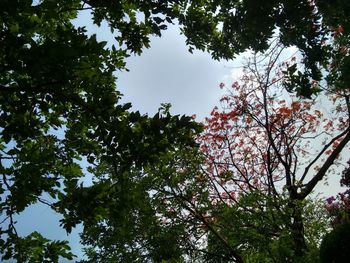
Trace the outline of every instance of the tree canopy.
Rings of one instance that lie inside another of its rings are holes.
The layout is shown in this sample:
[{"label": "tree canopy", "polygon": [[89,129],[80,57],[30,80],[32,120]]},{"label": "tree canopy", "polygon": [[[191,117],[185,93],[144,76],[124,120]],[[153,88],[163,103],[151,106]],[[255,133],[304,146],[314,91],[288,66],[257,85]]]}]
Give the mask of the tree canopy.
[{"label": "tree canopy", "polygon": [[[323,93],[320,100],[303,99],[287,91],[282,84],[286,80],[290,64],[298,63],[297,58],[282,59],[284,50],[278,44],[267,54],[257,54],[248,61],[241,78],[228,87],[221,101],[221,108],[216,107],[203,124],[204,130],[196,139],[200,144],[200,152],[179,148],[161,157],[158,165],[143,171],[155,180],[145,188],[149,193],[149,210],[155,217],[157,225],[172,234],[166,238],[178,246],[165,251],[172,251],[174,257],[169,258],[159,250],[158,256],[162,256],[164,260],[192,262],[319,262],[318,250],[322,237],[327,231],[327,220],[323,202],[311,196],[312,191],[328,177],[336,175],[334,164],[345,164],[345,160],[339,159],[340,153],[344,152],[350,139],[349,130],[349,114],[348,93],[338,92]],[[121,261],[128,259],[132,252],[133,260],[157,262],[156,258],[152,257],[154,247],[150,246],[155,236],[163,241],[163,236],[150,232],[155,228],[148,228],[146,236],[129,241],[124,249],[107,250],[117,244],[126,244],[124,237],[130,234],[121,232],[114,226],[122,223],[113,216],[95,226],[87,226],[82,237],[88,246],[91,253],[88,262],[102,261],[113,262],[117,258]],[[132,221],[133,226],[143,232],[142,221]],[[321,101],[328,104],[328,111],[322,107]],[[140,207],[133,207],[134,211],[139,216]]]},{"label": "tree canopy", "polygon": [[[36,231],[24,238],[16,230],[15,215],[21,213],[29,206],[38,202],[44,203],[63,216],[61,224],[68,233],[80,222],[85,226],[82,236],[90,262],[109,261],[176,261],[194,258],[202,260],[217,259],[214,251],[222,251],[221,259],[242,262],[249,253],[255,253],[258,248],[247,245],[262,241],[257,233],[252,230],[250,240],[237,239],[236,233],[217,227],[235,218],[243,230],[246,223],[235,217],[243,211],[231,209],[222,197],[224,192],[230,200],[232,193],[223,191],[233,172],[240,172],[243,185],[238,183],[241,192],[256,189],[237,201],[241,207],[254,207],[250,200],[264,203],[258,209],[266,210],[278,203],[288,207],[273,223],[279,225],[281,216],[287,216],[290,223],[283,233],[292,233],[292,254],[302,252],[307,242],[303,233],[304,200],[324,176],[349,141],[348,115],[349,97],[349,17],[350,4],[345,1],[268,1],[260,2],[255,0],[233,1],[204,0],[198,1],[172,0],[167,1],[49,0],[3,0],[0,9],[0,117],[1,226],[0,252],[3,260],[14,259],[20,262],[57,261],[61,258],[72,259],[67,241],[51,241]],[[190,50],[195,48],[210,52],[215,59],[231,59],[247,49],[263,52],[269,50],[274,36],[283,47],[295,46],[300,50],[303,61],[285,65],[282,78],[277,81],[269,79],[272,66],[268,64],[268,72],[255,71],[255,78],[263,76],[267,79],[256,79],[263,90],[251,90],[248,81],[238,97],[232,96],[227,100],[240,109],[231,108],[231,115],[215,110],[205,129],[212,134],[205,139],[200,153],[194,136],[203,129],[191,117],[170,115],[168,105],[161,106],[158,113],[151,117],[129,109],[132,105],[120,103],[121,95],[117,88],[116,72],[126,70],[125,58],[131,54],[139,54],[150,45],[150,35],[160,36],[169,23],[178,23],[186,37]],[[318,92],[329,92],[336,102],[343,99],[339,106],[337,127],[325,124],[325,133],[339,129],[339,133],[331,138],[299,178],[293,172],[297,166],[293,161],[296,154],[304,151],[303,146],[294,143],[303,136],[315,132],[322,121],[322,114],[309,109],[306,102],[282,102],[279,106],[268,104],[270,91],[276,83],[276,90],[284,89],[309,99]],[[85,27],[75,27],[72,22],[82,10],[91,12],[93,23],[99,26],[105,20],[117,40],[109,47],[93,35],[89,35]],[[265,144],[254,141],[257,151],[267,152],[268,169],[253,177],[258,164],[247,162],[244,141],[254,136],[244,131],[244,124],[251,131],[261,132]],[[245,135],[242,144],[235,142],[235,156],[231,160],[232,170],[217,166],[222,149],[218,147],[223,131],[230,141]],[[277,191],[274,181],[276,172],[283,172],[287,198]],[[89,172],[94,176],[92,186],[85,183],[82,161],[89,162]],[[308,177],[311,166],[325,154],[325,162],[318,171]],[[221,190],[212,195],[218,177],[224,177],[220,184]],[[230,119],[237,127],[234,135],[227,126]],[[259,199],[265,193],[273,193],[272,199]],[[242,168],[249,170],[249,175],[238,171]],[[224,250],[217,250],[218,239]],[[264,239],[262,245],[265,249],[268,243]],[[257,216],[253,213],[253,226]],[[266,218],[265,223],[276,219]]]},{"label": "tree canopy", "polygon": [[[246,232],[259,230],[253,234],[246,234],[250,237],[264,236],[255,244],[253,239],[245,242],[249,248],[243,247],[243,254],[252,250],[260,252],[259,246],[267,245],[262,249],[263,253],[270,252],[266,257],[273,261],[308,262],[304,257],[307,253],[317,248],[321,236],[308,236],[313,231],[306,225],[319,220],[306,215],[308,209],[306,204],[317,185],[329,177],[337,174],[334,164],[347,165],[345,153],[350,139],[349,128],[349,92],[343,90],[336,93],[331,90],[321,95],[322,99],[303,99],[287,91],[283,84],[288,78],[288,69],[291,64],[297,63],[298,58],[283,59],[283,50],[277,44],[267,55],[255,55],[248,61],[241,78],[230,86],[221,100],[221,108],[216,107],[204,124],[204,131],[199,138],[202,150],[206,157],[204,166],[206,179],[210,181],[212,198],[224,208],[218,215],[223,220],[232,220],[235,214],[240,214],[243,219],[238,228],[230,232],[227,221],[217,227],[229,241],[231,233],[235,238],[234,242],[244,242],[239,238],[240,228]],[[260,218],[267,217],[268,223],[250,221],[253,216]],[[226,210],[234,210],[227,219]],[[240,250],[239,243],[230,245]],[[342,153],[346,160],[338,159]],[[327,111],[321,106],[328,104]],[[261,199],[260,192],[265,196]]]},{"label": "tree canopy", "polygon": [[[319,81],[322,77],[322,70],[329,70],[330,61],[336,62],[337,66],[333,73],[348,86],[346,78],[349,58],[347,48],[349,44],[349,18],[350,4],[345,1],[330,2],[326,0],[315,1],[311,0],[288,0],[278,1],[272,0],[262,2],[254,0],[234,1],[206,0],[202,1],[192,1],[187,5],[183,7],[179,20],[183,27],[183,31],[191,48],[196,48],[209,51],[215,59],[231,59],[247,49],[262,51],[269,49],[271,37],[278,37],[281,43],[286,47],[295,46],[300,49],[304,58],[304,68],[294,77],[292,89],[304,96],[309,97],[316,92],[311,85],[313,80]],[[339,46],[334,43],[339,43],[344,49],[339,55]],[[335,36],[337,40],[333,41]]]},{"label": "tree canopy", "polygon": [[[92,1],[88,2],[74,1],[4,1],[0,9],[1,33],[0,63],[1,147],[1,212],[3,219],[1,231],[1,253],[4,259],[13,258],[22,262],[48,260],[57,261],[59,256],[71,258],[66,242],[51,242],[37,233],[24,238],[17,233],[14,215],[22,212],[30,205],[39,202],[45,203],[64,216],[61,224],[68,232],[80,222],[93,222],[103,215],[105,202],[109,201],[107,193],[110,188],[120,194],[126,173],[133,167],[137,167],[156,162],[160,152],[167,151],[177,143],[185,145],[194,145],[192,134],[199,129],[190,117],[172,116],[167,112],[150,117],[129,110],[132,105],[118,103],[121,95],[117,89],[115,71],[125,69],[125,57],[131,52],[140,53],[143,47],[148,46],[150,34],[159,34],[164,27],[155,14],[161,13],[170,22],[172,17],[169,7],[173,2],[151,2],[146,4],[141,1],[130,2]],[[107,49],[106,43],[97,40],[95,35],[89,36],[84,27],[74,27],[72,22],[80,10],[92,11],[94,23],[100,24],[102,20],[107,20],[111,29],[118,31],[118,43]],[[113,167],[114,179],[108,184],[103,181],[87,187],[81,180],[85,177],[79,160],[86,160],[93,166],[100,163],[107,163]],[[136,18],[136,12],[144,12],[144,22],[138,22]]]}]

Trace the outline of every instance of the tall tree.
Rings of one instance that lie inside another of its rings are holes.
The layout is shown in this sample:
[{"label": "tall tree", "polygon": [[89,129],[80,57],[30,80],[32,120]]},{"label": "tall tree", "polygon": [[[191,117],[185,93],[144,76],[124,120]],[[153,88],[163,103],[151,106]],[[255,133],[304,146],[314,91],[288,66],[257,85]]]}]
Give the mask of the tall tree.
[{"label": "tall tree", "polygon": [[[125,249],[112,246],[117,243],[125,244],[124,237],[130,233],[122,234],[112,226],[121,224],[121,221],[112,216],[96,225],[89,226],[85,229],[83,239],[92,248],[89,260],[112,261],[119,256],[125,257],[136,251],[136,259],[144,258],[153,262],[158,260],[152,257],[152,239],[160,229],[168,229],[170,234],[176,228],[176,239],[172,236],[167,236],[163,244],[168,247],[166,240],[177,244],[174,255],[180,254],[183,261],[228,262],[317,262],[319,244],[327,226],[327,220],[321,203],[310,196],[315,187],[333,173],[334,164],[342,161],[337,158],[346,148],[350,139],[348,94],[342,90],[337,93],[324,91],[320,100],[301,98],[283,88],[283,81],[290,81],[286,77],[291,67],[296,66],[299,58],[283,59],[288,53],[278,43],[269,53],[253,56],[245,68],[242,78],[233,84],[221,101],[223,109],[215,108],[204,124],[204,131],[198,138],[202,154],[175,145],[174,149],[161,157],[157,166],[148,166],[142,172],[153,178],[148,186],[143,185],[147,201],[143,201],[148,207],[154,221],[150,224],[147,234],[129,242]],[[137,230],[144,227],[137,217],[128,216]],[[159,252],[158,259],[167,260],[174,260]],[[142,210],[142,206],[132,207],[136,216]],[[322,108],[328,108],[330,111],[323,112]],[[111,246],[116,249],[108,250]]]},{"label": "tall tree", "polygon": [[[135,1],[52,1],[11,0],[2,2],[0,9],[0,133],[1,213],[2,217],[0,251],[3,259],[13,258],[20,262],[52,260],[57,263],[59,256],[71,258],[66,241],[49,241],[38,233],[23,237],[16,229],[15,215],[23,212],[30,205],[41,201],[64,215],[62,224],[68,232],[79,222],[92,222],[103,214],[104,209],[98,197],[111,188],[119,187],[131,182],[124,178],[129,169],[156,162],[158,153],[166,150],[176,141],[189,145],[193,144],[192,134],[197,128],[190,118],[169,115],[149,117],[129,110],[132,105],[119,103],[120,94],[117,90],[115,72],[125,68],[124,58],[131,53],[141,53],[142,49],[149,46],[149,35],[159,35],[166,27],[164,21],[171,22],[174,16],[171,12],[174,1],[151,2]],[[92,12],[93,22],[98,25],[105,19],[117,36],[118,43],[108,48],[105,42],[97,40],[95,35],[89,36],[84,27],[75,27],[72,22],[80,11]],[[84,177],[79,161],[86,158],[93,165],[107,162],[114,167],[114,182],[96,184],[89,187],[79,183]],[[142,12],[143,18],[136,18]]]},{"label": "tall tree", "polygon": [[[189,254],[188,243],[193,236],[191,232],[191,221],[185,221],[181,214],[183,210],[180,200],[176,200],[171,192],[173,188],[187,182],[186,191],[191,194],[203,189],[195,184],[196,180],[189,178],[199,167],[194,155],[199,153],[195,148],[186,147],[176,142],[166,153],[158,154],[159,162],[155,165],[145,166],[144,171],[137,170],[127,174],[126,180],[130,181],[120,190],[126,195],[123,201],[117,192],[120,185],[116,184],[105,196],[107,209],[106,213],[92,224],[86,224],[81,237],[85,248],[87,259],[81,262],[182,262]],[[106,179],[112,177],[109,166],[105,166],[104,172]],[[188,171],[183,174],[178,172],[181,166]],[[179,219],[174,216],[180,210]]]},{"label": "tall tree", "polygon": [[[302,256],[308,248],[305,232],[304,202],[317,185],[331,173],[339,156],[349,144],[350,138],[349,115],[350,117],[349,90],[342,89],[337,92],[326,87],[322,95],[322,103],[333,115],[327,116],[315,99],[311,100],[301,99],[283,89],[284,82],[289,80],[286,76],[291,68],[297,67],[296,56],[285,62],[281,57],[282,50],[278,45],[270,51],[268,56],[253,57],[244,70],[244,74],[240,81],[234,83],[221,100],[223,109],[216,108],[211,112],[211,117],[206,120],[204,133],[200,136],[201,148],[207,157],[206,167],[206,177],[211,183],[211,193],[214,200],[224,206],[248,212],[259,214],[259,208],[262,215],[272,213],[269,223],[273,230],[261,231],[271,238],[281,237],[282,229],[287,231],[292,237],[290,260],[296,256]],[[258,191],[265,194],[266,198],[257,198],[255,207],[248,202],[245,208],[235,208],[237,202]],[[284,222],[273,213],[283,214]],[[230,220],[226,216],[221,220]],[[322,85],[316,82],[312,85]]]}]

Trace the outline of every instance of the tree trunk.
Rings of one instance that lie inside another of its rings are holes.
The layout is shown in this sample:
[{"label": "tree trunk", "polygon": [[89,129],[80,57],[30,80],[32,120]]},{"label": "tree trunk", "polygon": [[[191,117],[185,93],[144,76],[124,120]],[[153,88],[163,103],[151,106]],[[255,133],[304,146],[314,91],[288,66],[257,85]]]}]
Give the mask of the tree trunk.
[{"label": "tree trunk", "polygon": [[302,206],[300,205],[298,200],[295,200],[290,203],[291,211],[291,230],[293,249],[294,255],[297,257],[302,257],[306,252],[307,248],[305,240],[304,226],[302,214]]}]

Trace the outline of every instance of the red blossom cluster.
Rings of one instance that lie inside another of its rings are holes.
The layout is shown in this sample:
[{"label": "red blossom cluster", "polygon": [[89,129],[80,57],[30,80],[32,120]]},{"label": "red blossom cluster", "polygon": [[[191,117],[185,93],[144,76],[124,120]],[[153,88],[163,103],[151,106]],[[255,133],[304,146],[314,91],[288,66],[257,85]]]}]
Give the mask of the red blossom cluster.
[{"label": "red blossom cluster", "polygon": [[[299,142],[304,135],[317,133],[318,128],[322,120],[322,113],[318,110],[311,111],[311,102],[292,99],[288,102],[271,95],[262,86],[254,87],[242,86],[235,82],[228,94],[221,99],[222,111],[216,106],[211,113],[211,117],[206,119],[204,126],[205,130],[198,139],[201,144],[201,150],[207,156],[206,169],[213,184],[213,192],[217,193],[218,198],[230,200],[238,197],[240,193],[247,191],[251,188],[268,189],[271,185],[271,179],[276,183],[284,178],[284,168],[277,156],[287,157],[297,153],[301,155],[306,154],[304,145]],[[278,149],[274,153],[272,140]]]},{"label": "red blossom cluster", "polygon": [[[215,107],[203,125],[204,131],[198,138],[201,150],[206,157],[205,167],[206,178],[210,180],[212,186],[210,195],[214,201],[220,200],[226,203],[235,203],[241,194],[257,189],[269,192],[279,192],[286,186],[299,187],[306,178],[309,169],[302,170],[302,160],[309,160],[310,166],[315,162],[314,168],[316,172],[320,168],[316,161],[322,162],[331,155],[338,146],[343,136],[315,152],[314,140],[320,143],[318,138],[341,130],[348,125],[348,118],[344,118],[344,125],[341,125],[341,119],[329,119],[316,104],[314,100],[303,99],[285,91],[282,87],[284,77],[281,73],[283,68],[291,62],[285,61],[278,66],[273,63],[266,67],[266,74],[245,71],[243,77],[238,81],[234,82],[221,99],[221,107]],[[329,97],[329,103],[337,103],[339,97]],[[221,83],[219,88],[224,89],[225,85]],[[347,112],[343,108],[340,112]],[[333,122],[337,123],[336,128]]]}]

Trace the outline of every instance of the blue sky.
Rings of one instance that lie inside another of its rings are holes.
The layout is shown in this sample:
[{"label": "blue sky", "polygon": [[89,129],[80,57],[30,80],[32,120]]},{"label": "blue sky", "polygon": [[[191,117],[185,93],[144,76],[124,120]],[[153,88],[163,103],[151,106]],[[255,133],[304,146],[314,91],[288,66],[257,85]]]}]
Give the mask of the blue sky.
[{"label": "blue sky", "polygon": [[[230,75],[233,66],[239,65],[239,61],[214,61],[209,54],[200,51],[196,51],[192,54],[188,52],[188,48],[185,44],[185,37],[181,35],[178,26],[174,25],[169,25],[168,29],[164,31],[161,38],[157,37],[151,37],[151,48],[144,50],[141,56],[133,55],[126,59],[127,67],[130,71],[116,72],[118,89],[124,94],[123,98],[123,102],[131,102],[133,105],[133,110],[138,110],[143,113],[147,113],[152,114],[156,113],[161,103],[167,102],[173,105],[172,109],[174,114],[197,114],[200,119],[207,116],[218,101],[222,92],[218,87],[219,83],[225,79]],[[89,12],[82,12],[79,17],[74,23],[78,26],[87,25],[88,32],[96,34],[99,40],[107,40],[110,45],[115,41],[106,24],[102,24],[101,28],[91,24]]]}]

